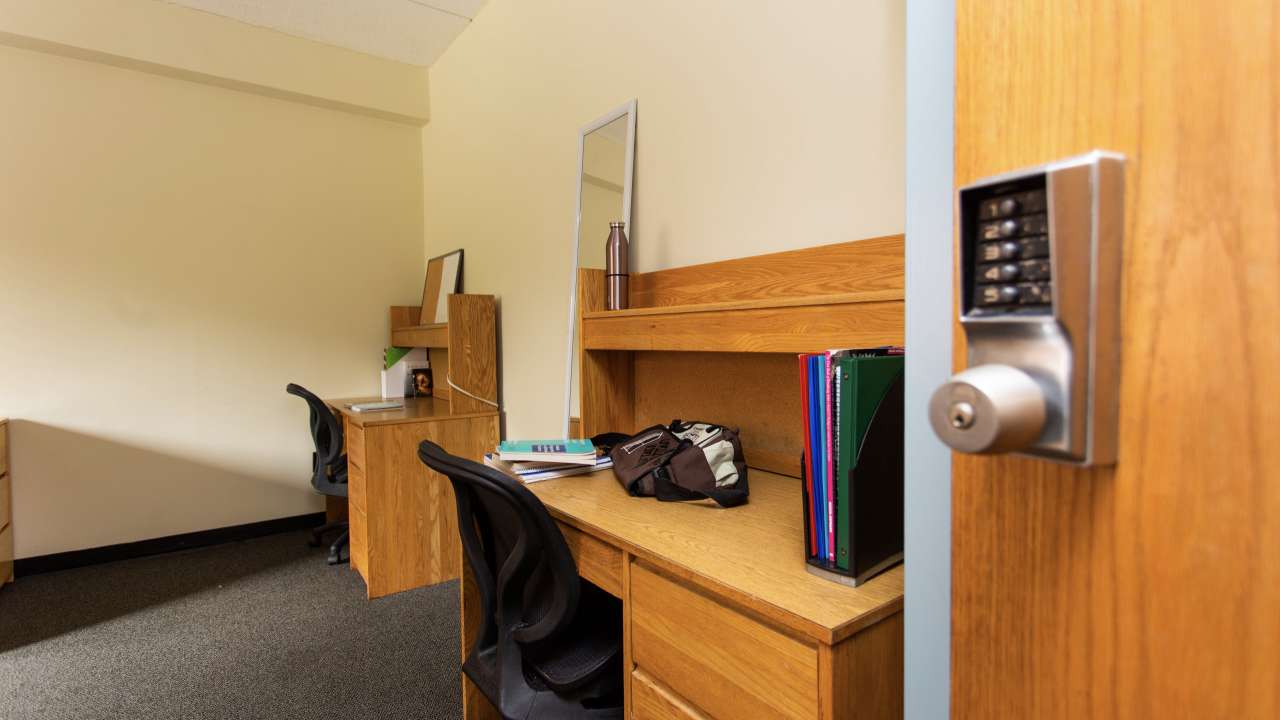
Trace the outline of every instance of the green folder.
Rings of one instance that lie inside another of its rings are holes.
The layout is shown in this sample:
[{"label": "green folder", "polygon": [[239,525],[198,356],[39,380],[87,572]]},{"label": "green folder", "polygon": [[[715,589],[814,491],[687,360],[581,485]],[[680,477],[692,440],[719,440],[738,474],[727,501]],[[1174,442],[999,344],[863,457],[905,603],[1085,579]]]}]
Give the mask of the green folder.
[{"label": "green folder", "polygon": [[862,442],[882,400],[904,368],[904,355],[859,356],[856,350],[853,355],[839,358],[837,362],[839,377],[839,410],[837,434],[839,441],[837,460],[836,517],[837,568],[848,570],[850,566],[851,505],[853,497],[850,486],[851,472],[856,466]]}]

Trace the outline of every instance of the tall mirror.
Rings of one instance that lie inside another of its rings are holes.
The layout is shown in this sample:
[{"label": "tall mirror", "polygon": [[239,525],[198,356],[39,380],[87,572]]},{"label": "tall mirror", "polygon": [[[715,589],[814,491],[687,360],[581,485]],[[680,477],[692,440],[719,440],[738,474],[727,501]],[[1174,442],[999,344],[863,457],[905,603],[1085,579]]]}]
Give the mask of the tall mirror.
[{"label": "tall mirror", "polygon": [[580,357],[577,327],[578,268],[605,269],[605,249],[611,222],[623,221],[628,238],[633,236],[630,220],[637,101],[633,100],[580,129],[578,146],[577,209],[575,220],[573,262],[569,309],[569,334],[565,398],[565,437],[577,437],[580,433],[579,363]]}]

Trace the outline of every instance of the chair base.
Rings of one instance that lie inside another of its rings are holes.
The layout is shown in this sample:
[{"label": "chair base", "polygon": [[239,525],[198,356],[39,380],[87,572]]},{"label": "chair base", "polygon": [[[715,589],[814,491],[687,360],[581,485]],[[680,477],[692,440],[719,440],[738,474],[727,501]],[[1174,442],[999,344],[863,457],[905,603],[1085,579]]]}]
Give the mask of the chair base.
[{"label": "chair base", "polygon": [[309,531],[308,545],[312,547],[319,547],[322,542],[322,536],[331,531],[340,529],[342,532],[330,546],[327,561],[329,565],[335,565],[350,562],[349,551],[344,559],[342,555],[342,548],[348,546],[349,540],[348,521],[339,521],[325,524]]}]

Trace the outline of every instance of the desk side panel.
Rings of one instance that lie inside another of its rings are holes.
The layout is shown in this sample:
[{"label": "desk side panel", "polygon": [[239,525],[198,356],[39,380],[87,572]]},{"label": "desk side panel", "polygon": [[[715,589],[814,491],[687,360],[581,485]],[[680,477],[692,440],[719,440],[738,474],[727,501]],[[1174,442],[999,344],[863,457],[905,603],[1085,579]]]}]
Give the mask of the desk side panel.
[{"label": "desk side panel", "polygon": [[833,646],[819,645],[819,700],[824,720],[898,720],[904,715],[904,617],[901,611],[861,630],[851,637]]},{"label": "desk side panel", "polygon": [[368,590],[371,598],[459,578],[460,564],[459,543],[454,496],[448,479],[426,468],[417,457],[418,444],[423,440],[431,440],[456,455],[477,461],[498,442],[497,416],[366,427],[365,499],[368,525]]}]

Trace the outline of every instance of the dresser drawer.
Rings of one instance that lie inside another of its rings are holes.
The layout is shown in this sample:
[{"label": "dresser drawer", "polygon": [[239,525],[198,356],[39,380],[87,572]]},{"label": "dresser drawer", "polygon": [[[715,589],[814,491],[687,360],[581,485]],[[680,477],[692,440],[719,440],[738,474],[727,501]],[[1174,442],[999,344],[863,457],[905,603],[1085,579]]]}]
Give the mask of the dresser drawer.
[{"label": "dresser drawer", "polygon": [[707,715],[725,720],[743,718],[815,718],[818,714],[817,647],[789,637],[694,590],[659,575],[637,562],[631,567],[631,639],[633,658],[641,673],[652,677]]},{"label": "dresser drawer", "polygon": [[344,438],[347,456],[349,464],[366,470],[365,441],[365,434],[363,428],[347,420],[345,424]]},{"label": "dresser drawer", "polygon": [[4,526],[0,533],[0,586],[12,580],[13,576],[14,557],[13,534],[12,524]]},{"label": "dresser drawer", "polygon": [[706,716],[691,706],[686,701],[660,685],[643,671],[637,670],[632,673],[631,696],[631,720],[706,720]]},{"label": "dresser drawer", "polygon": [[12,513],[11,492],[12,482],[9,474],[0,475],[0,528],[12,521]]}]

